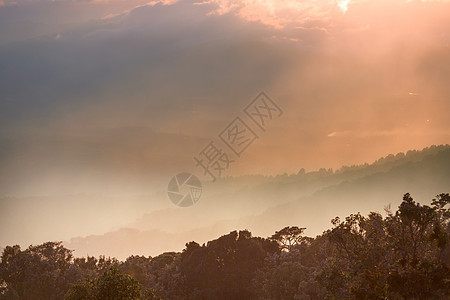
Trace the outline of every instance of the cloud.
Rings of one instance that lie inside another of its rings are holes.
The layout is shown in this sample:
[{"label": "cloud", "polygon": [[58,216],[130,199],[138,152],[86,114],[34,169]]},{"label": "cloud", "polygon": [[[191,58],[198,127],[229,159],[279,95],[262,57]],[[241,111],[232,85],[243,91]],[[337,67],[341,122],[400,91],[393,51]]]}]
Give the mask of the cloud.
[{"label": "cloud", "polygon": [[248,21],[258,21],[278,28],[282,28],[288,23],[305,21],[306,19],[317,18],[328,18],[330,14],[335,6],[334,1],[325,0],[317,1],[299,1],[295,0],[281,1],[260,1],[244,0],[240,1],[224,0],[211,0],[203,3],[215,3],[219,8],[214,9],[211,13],[220,15],[230,13],[232,13]]},{"label": "cloud", "polygon": [[[126,174],[129,186],[114,184],[128,191],[149,174],[169,174],[185,157],[189,166],[198,144],[191,143],[189,152],[182,142],[172,141],[169,147],[166,140],[142,136],[127,134],[131,139],[124,141],[120,128],[146,128],[162,134],[179,134],[188,138],[199,136],[206,139],[220,131],[258,91],[265,89],[288,111],[272,133],[268,132],[233,170],[234,174],[261,172],[269,174],[296,170],[299,166],[310,168],[321,166],[333,167],[367,160],[387,153],[441,143],[447,139],[448,119],[444,112],[448,111],[450,91],[446,80],[450,75],[448,49],[442,46],[447,40],[448,14],[443,3],[437,4],[397,1],[395,5],[387,2],[351,2],[345,15],[331,1],[322,11],[306,0],[304,10],[284,12],[277,3],[268,15],[267,4],[248,2],[248,7],[240,5],[225,13],[215,13],[220,6],[215,2],[194,5],[194,1],[180,1],[169,5],[145,5],[131,10],[117,18],[100,21],[86,21],[68,30],[55,26],[49,35],[42,35],[0,47],[0,144],[1,176],[8,179],[8,193],[36,191],[45,186],[46,193],[52,185],[64,187],[65,178],[77,177],[76,189],[108,186],[107,174],[115,178]],[[284,26],[276,27],[258,21],[262,15],[284,22],[271,22]],[[149,147],[173,148],[178,151],[160,153]],[[342,152],[351,137],[354,153]],[[261,166],[261,160],[270,155],[270,163]],[[114,129],[108,138],[102,137],[110,128]],[[41,174],[38,179],[29,178],[34,174]],[[249,11],[254,5],[262,10]]]}]

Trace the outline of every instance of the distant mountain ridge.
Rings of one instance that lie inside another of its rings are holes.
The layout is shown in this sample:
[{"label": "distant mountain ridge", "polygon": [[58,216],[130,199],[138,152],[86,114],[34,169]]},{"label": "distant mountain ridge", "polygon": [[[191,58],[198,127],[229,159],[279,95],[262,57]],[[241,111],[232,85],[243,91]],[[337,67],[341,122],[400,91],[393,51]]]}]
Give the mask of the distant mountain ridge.
[{"label": "distant mountain ridge", "polygon": [[[308,228],[306,233],[310,235],[320,234],[322,230],[329,227],[329,221],[337,215],[344,217],[348,214],[358,211],[365,213],[372,211],[382,212],[385,206],[391,204],[393,208],[400,202],[403,194],[409,192],[423,203],[429,202],[436,194],[450,191],[450,145],[428,147],[420,151],[410,151],[405,154],[389,155],[373,163],[360,166],[344,167],[335,172],[324,169],[307,173],[302,171],[294,175],[284,175],[272,177],[252,176],[245,176],[238,178],[226,178],[213,185],[205,185],[206,194],[196,206],[186,209],[175,208],[156,211],[145,215],[127,228],[101,235],[95,235],[70,240],[66,245],[80,254],[96,254],[105,253],[114,256],[125,257],[130,254],[154,255],[164,251],[181,250],[187,240],[205,241],[234,229],[247,229],[261,236],[269,236],[284,226],[296,225]],[[124,235],[125,230],[130,230],[130,236]],[[181,229],[178,224],[183,224]]]}]

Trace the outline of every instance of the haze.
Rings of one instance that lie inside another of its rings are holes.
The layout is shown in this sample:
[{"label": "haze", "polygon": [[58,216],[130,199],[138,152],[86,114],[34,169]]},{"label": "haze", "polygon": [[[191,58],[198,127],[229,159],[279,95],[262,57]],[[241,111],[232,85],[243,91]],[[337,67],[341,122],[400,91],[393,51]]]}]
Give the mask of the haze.
[{"label": "haze", "polygon": [[[40,243],[49,240],[63,240],[82,252],[103,253],[124,257],[130,253],[153,255],[163,251],[180,250],[188,239],[207,239],[241,226],[266,236],[285,224],[281,221],[288,208],[272,209],[279,206],[302,199],[309,214],[304,216],[313,234],[319,234],[334,215],[381,209],[391,202],[400,201],[402,193],[415,192],[426,202],[439,193],[448,192],[448,147],[430,150],[435,159],[409,158],[402,161],[411,169],[421,170],[418,176],[386,188],[382,184],[408,172],[387,167],[366,170],[361,176],[328,177],[323,174],[313,183],[302,185],[303,179],[267,179],[280,174],[296,174],[303,168],[308,172],[351,165],[371,164],[381,157],[448,143],[450,139],[450,30],[450,1],[363,0],[353,1],[242,1],[213,0],[209,1],[41,0],[0,0],[0,245]],[[225,176],[256,175],[240,182],[230,178],[214,186],[192,159],[261,92],[265,90],[284,111],[226,172]],[[184,171],[196,173],[205,185],[205,194],[196,206],[186,209],[177,208],[167,199],[166,190],[171,176]],[[85,248],[87,236],[102,237],[119,233],[129,239],[149,239],[146,230],[153,232],[152,239],[161,239],[162,232],[170,233],[176,242],[149,249],[140,244],[133,248],[115,248],[121,239],[117,236],[95,248]],[[330,186],[346,195],[342,207],[322,216],[315,215],[314,199],[328,203],[332,197]],[[356,199],[365,190],[351,180],[366,180],[378,172],[386,172],[386,176],[367,183],[367,189],[387,189],[359,204]],[[260,219],[268,210],[275,213],[267,218],[277,221],[267,228]],[[296,188],[288,188],[290,182],[297,182]]]}]

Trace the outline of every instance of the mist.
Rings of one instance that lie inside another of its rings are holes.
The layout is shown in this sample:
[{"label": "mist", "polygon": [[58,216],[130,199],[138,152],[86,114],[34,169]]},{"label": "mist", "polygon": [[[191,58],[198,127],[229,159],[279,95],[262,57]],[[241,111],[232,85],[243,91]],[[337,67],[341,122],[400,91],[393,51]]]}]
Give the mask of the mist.
[{"label": "mist", "polygon": [[[265,236],[293,223],[306,227],[311,236],[321,234],[335,215],[382,210],[387,204],[398,205],[404,193],[409,192],[426,201],[449,188],[448,147],[428,148],[433,145],[447,145],[450,139],[449,102],[450,54],[450,7],[448,1],[240,1],[210,1],[202,3],[183,1],[0,1],[0,246],[19,244],[24,247],[50,240],[62,240],[79,255],[112,255],[123,259],[132,254],[156,255],[165,251],[181,251],[188,240],[205,241],[239,228]],[[283,109],[283,115],[271,122],[265,131],[257,131],[258,138],[230,167],[219,182],[213,184],[192,159],[231,122],[262,90]],[[166,196],[169,179],[182,171],[197,174],[203,184],[203,195],[195,206],[185,209],[174,206]],[[382,157],[423,149],[435,158],[398,158],[399,164],[377,169],[371,165]],[[336,173],[342,166],[359,166],[364,170],[356,176],[350,172]]]}]

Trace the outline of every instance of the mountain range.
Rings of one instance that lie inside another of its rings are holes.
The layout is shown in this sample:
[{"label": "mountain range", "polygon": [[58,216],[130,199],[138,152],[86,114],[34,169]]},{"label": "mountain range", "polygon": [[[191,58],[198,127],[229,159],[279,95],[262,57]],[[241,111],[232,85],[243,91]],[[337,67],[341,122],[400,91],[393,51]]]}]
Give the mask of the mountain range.
[{"label": "mountain range", "polygon": [[124,259],[132,254],[155,255],[167,251],[181,251],[186,241],[194,240],[201,243],[236,229],[247,229],[258,236],[269,236],[285,226],[307,227],[305,234],[312,236],[320,234],[329,227],[331,219],[337,216],[343,218],[356,211],[366,214],[372,211],[381,212],[390,207],[394,210],[401,201],[403,194],[409,193],[422,203],[429,203],[433,197],[450,189],[450,145],[428,147],[420,151],[410,151],[386,156],[370,164],[347,166],[335,171],[324,169],[307,173],[303,168],[296,174],[287,174],[271,177],[257,175],[225,178],[214,183],[204,184],[202,198],[195,206],[187,208],[170,208],[149,212],[124,227],[102,234],[73,238],[65,243],[68,248],[73,249],[77,255],[97,255],[104,254]]}]

